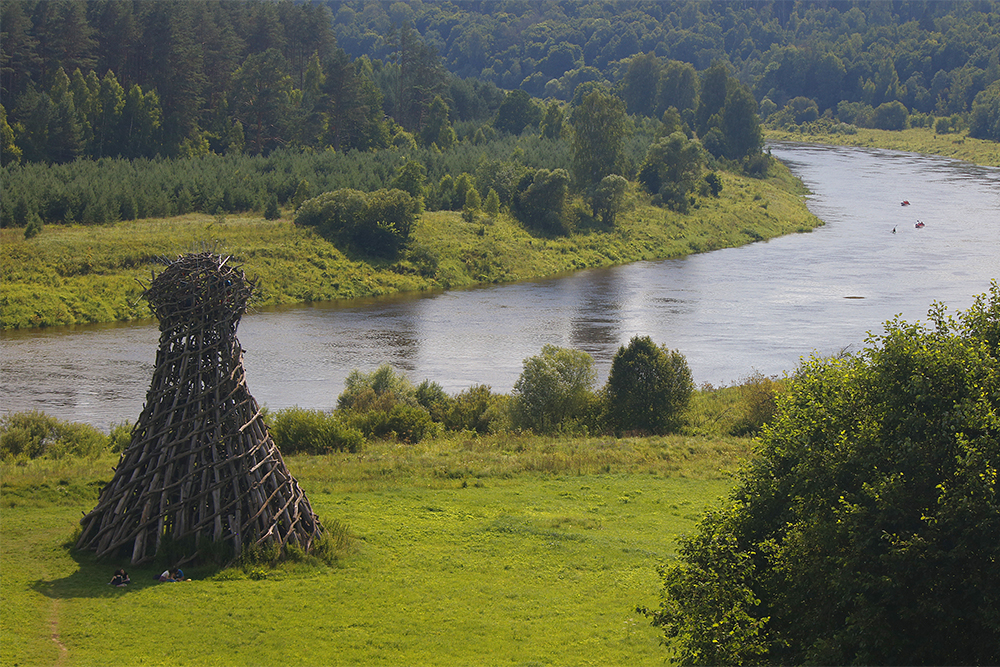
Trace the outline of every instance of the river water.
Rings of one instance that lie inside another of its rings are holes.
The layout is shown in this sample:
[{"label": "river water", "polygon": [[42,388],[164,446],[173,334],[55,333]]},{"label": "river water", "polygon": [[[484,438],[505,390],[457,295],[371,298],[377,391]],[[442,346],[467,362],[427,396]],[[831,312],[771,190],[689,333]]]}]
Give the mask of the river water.
[{"label": "river water", "polygon": [[[430,378],[452,394],[479,383],[510,392],[526,358],[537,354],[546,343],[584,350],[593,356],[603,385],[614,353],[634,335],[647,335],[686,356],[697,384],[730,385],[756,371],[771,376],[793,371],[801,358],[862,348],[868,331],[880,333],[884,322],[899,314],[908,321],[923,320],[932,301],[944,302],[951,311],[967,308],[1000,274],[1000,171],[943,158],[890,151],[782,144],[771,148],[812,191],[807,204],[826,224],[815,231],[683,258],[584,271],[558,278],[440,293],[273,309],[245,315],[239,329],[250,391],[259,402],[274,410],[294,405],[314,409],[332,409],[351,369],[369,371],[387,362],[417,383]],[[0,338],[0,408],[5,412],[39,409],[58,417],[102,427],[138,418],[153,369],[158,336],[155,322],[4,332]]]}]

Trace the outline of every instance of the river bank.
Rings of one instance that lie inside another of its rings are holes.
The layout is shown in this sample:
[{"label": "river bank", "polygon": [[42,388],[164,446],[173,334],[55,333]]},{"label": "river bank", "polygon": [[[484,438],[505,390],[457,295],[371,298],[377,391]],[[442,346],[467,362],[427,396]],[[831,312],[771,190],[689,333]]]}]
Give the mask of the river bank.
[{"label": "river bank", "polygon": [[954,158],[983,166],[1000,167],[1000,143],[968,137],[966,133],[937,134],[932,128],[912,128],[900,131],[892,131],[851,127],[854,133],[832,133],[821,130],[813,131],[807,126],[793,130],[764,130],[765,141],[792,141],[809,143],[895,150]]},{"label": "river bank", "polygon": [[313,231],[294,226],[289,213],[272,222],[255,215],[221,217],[195,214],[166,219],[150,219],[95,226],[46,226],[38,236],[25,240],[22,229],[0,229],[0,327],[13,329],[148,319],[152,315],[141,297],[144,284],[163,262],[185,252],[208,248],[234,257],[260,285],[255,307],[383,296],[400,292],[425,291],[528,280],[589,268],[610,266],[643,260],[675,258],[811,230],[823,223],[806,209],[803,186],[784,165],[776,163],[767,179],[754,179],[722,172],[721,196],[700,198],[690,213],[684,215],[649,205],[646,196],[633,191],[614,228],[587,227],[568,237],[535,237],[509,216],[485,217],[468,224],[457,212],[425,212],[413,232],[413,245],[403,260],[391,262],[349,257]]}]

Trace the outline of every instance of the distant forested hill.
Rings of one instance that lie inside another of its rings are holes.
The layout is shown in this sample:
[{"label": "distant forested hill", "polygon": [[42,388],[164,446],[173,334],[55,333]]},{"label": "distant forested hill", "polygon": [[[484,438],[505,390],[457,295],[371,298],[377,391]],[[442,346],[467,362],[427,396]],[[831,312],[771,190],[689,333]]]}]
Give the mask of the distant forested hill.
[{"label": "distant forested hill", "polygon": [[[594,81],[641,90],[647,96],[671,97],[649,73],[653,70],[635,71],[632,58],[638,54],[652,54],[664,63],[677,60],[704,71],[715,61],[725,62],[742,82],[750,86],[765,112],[783,108],[796,97],[813,101],[818,116],[827,111],[849,122],[872,125],[877,107],[897,102],[909,112],[940,117],[972,112],[978,94],[986,116],[978,120],[980,136],[1000,140],[1000,2],[941,2],[933,0],[820,1],[755,0],[707,2],[664,0],[602,1],[566,0],[552,2],[520,0],[469,2],[389,2],[326,0],[333,13],[338,44],[351,54],[385,58],[396,52],[395,27],[411,23],[427,43],[437,49],[449,70],[463,77],[475,77],[508,89],[520,88],[533,95],[569,100],[580,83]],[[808,117],[812,105],[797,99],[794,109]]]},{"label": "distant forested hill", "polygon": [[507,88],[558,101],[581,99],[580,91],[606,86],[623,99],[629,113],[657,117],[674,107],[688,128],[706,127],[706,119],[696,118],[700,83],[716,62],[752,91],[763,117],[787,123],[826,117],[857,125],[893,128],[949,117],[950,126],[968,126],[971,135],[1000,140],[1000,2],[862,1],[807,2],[748,0],[742,2],[485,0],[480,2],[329,0],[324,2],[184,0],[5,0],[0,6],[0,153],[3,162],[68,162],[80,157],[179,157],[213,153],[266,154],[277,148],[364,150],[411,143],[442,146],[473,135],[497,116]]},{"label": "distant forested hill", "polygon": [[385,58],[395,52],[394,30],[405,23],[412,24],[428,44],[436,48],[450,70],[463,77],[476,77],[508,89],[521,88],[534,95],[570,99],[575,84],[590,80],[618,81],[626,74],[630,58],[642,52],[691,64],[703,71],[718,59],[731,65],[744,83],[751,84],[758,98],[768,97],[780,106],[797,95],[816,99],[821,112],[843,100],[876,105],[897,99],[913,110],[941,115],[968,111],[975,95],[1000,77],[1000,2],[876,1],[799,2],[750,0],[739,2],[701,2],[669,0],[535,2],[527,0],[468,2],[374,2],[370,0],[326,1],[334,15],[337,43],[351,54]]}]

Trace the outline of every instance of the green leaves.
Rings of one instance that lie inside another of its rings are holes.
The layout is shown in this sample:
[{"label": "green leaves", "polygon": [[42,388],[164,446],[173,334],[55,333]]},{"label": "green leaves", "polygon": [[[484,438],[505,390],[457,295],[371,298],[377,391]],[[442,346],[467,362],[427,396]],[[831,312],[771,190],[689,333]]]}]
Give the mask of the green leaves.
[{"label": "green leaves", "polygon": [[346,188],[326,193],[306,201],[297,210],[295,220],[298,224],[316,227],[321,233],[351,246],[356,250],[375,256],[394,257],[408,244],[421,202],[400,189],[382,189],[369,193]]},{"label": "green leaves", "polygon": [[585,418],[594,401],[592,387],[596,379],[593,360],[586,352],[549,345],[544,345],[540,355],[524,359],[523,370],[515,384],[513,409],[517,426],[531,429],[538,433],[551,432],[568,420]]},{"label": "green leaves", "polygon": [[636,431],[655,434],[667,433],[679,427],[682,413],[687,406],[694,388],[691,372],[683,355],[664,346],[656,346],[649,336],[632,338],[628,346],[620,348],[613,359],[605,392],[609,425],[615,432]]},{"label": "green leaves", "polygon": [[[1000,576],[994,567],[1000,554],[1000,504],[997,497],[997,469],[1000,464],[1000,400],[996,333],[1000,312],[1000,290],[996,283],[955,321],[938,305],[930,311],[934,328],[894,320],[856,356],[810,360],[802,365],[779,398],[777,419],[764,428],[756,458],[747,466],[726,510],[707,518],[682,549],[682,565],[664,574],[664,603],[652,620],[679,638],[683,660],[696,663],[762,661],[766,663],[974,664],[994,661],[1000,647],[996,609],[1000,599]],[[735,607],[743,627],[762,631],[746,646],[763,648],[760,658],[746,653],[723,619]],[[734,591],[747,593],[736,608],[726,596]],[[733,570],[741,558],[749,558],[753,565]]]}]

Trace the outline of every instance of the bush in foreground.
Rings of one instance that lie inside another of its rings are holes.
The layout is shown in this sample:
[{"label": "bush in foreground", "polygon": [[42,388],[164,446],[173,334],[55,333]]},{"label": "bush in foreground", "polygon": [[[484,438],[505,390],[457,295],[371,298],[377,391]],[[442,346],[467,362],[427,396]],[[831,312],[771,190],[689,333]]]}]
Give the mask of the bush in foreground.
[{"label": "bush in foreground", "polygon": [[345,424],[339,415],[293,407],[274,412],[269,419],[269,429],[280,451],[284,454],[324,454],[336,451],[356,452],[361,448],[364,438],[360,430]]},{"label": "bush in foreground", "polygon": [[696,533],[682,541],[679,561],[663,569],[663,598],[658,610],[644,610],[676,643],[683,663],[693,664],[996,664],[1000,656],[1000,569],[1000,502],[996,480],[1000,459],[1000,289],[996,283],[955,321],[938,304],[929,312],[933,328],[894,320],[856,356],[805,362],[779,398],[776,420],[763,430],[760,447],[725,507],[703,518]]},{"label": "bush in foreground", "polygon": [[84,424],[67,422],[37,411],[7,414],[0,418],[0,460],[9,461],[21,461],[43,457],[58,459],[69,455],[88,457],[95,457],[107,451],[110,443],[109,437],[94,427]]}]

